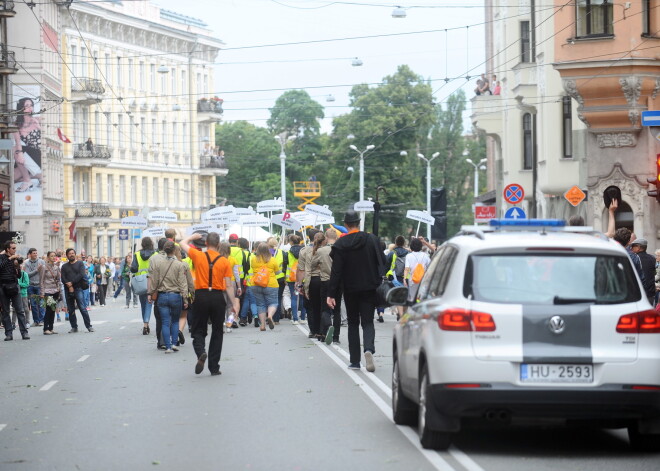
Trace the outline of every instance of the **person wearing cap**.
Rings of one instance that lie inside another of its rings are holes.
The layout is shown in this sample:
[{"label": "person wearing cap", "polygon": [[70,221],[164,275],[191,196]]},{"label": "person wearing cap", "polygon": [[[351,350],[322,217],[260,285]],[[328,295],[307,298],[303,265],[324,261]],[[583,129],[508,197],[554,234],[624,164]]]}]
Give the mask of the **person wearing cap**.
[{"label": "person wearing cap", "polygon": [[[238,301],[235,296],[230,263],[228,259],[220,256],[219,249],[220,239],[218,234],[214,232],[209,232],[206,238],[207,251],[191,250],[190,243],[203,238],[202,234],[194,233],[180,241],[180,247],[189,254],[195,268],[195,289],[194,314],[192,328],[193,347],[197,356],[197,362],[195,366],[195,373],[200,374],[204,369],[205,363],[208,357],[208,368],[212,375],[221,375],[219,364],[221,356],[224,330],[224,320],[226,304],[225,297],[226,292],[234,313],[238,313]],[[211,336],[208,355],[205,347],[209,318],[211,322]]]},{"label": "person wearing cap", "polygon": [[331,309],[335,308],[340,283],[343,287],[344,301],[347,309],[350,362],[349,369],[359,369],[361,356],[359,327],[362,325],[365,362],[367,371],[371,372],[375,371],[373,356],[375,349],[374,313],[376,305],[376,290],[380,284],[385,271],[385,258],[380,246],[378,238],[374,235],[359,231],[360,216],[352,210],[345,213],[344,220],[348,233],[335,242],[331,250],[331,256],[333,260],[326,302]]},{"label": "person wearing cap", "polygon": [[648,243],[646,239],[638,238],[631,243],[631,249],[639,258],[641,263],[643,276],[643,286],[646,294],[652,304],[654,303],[655,293],[655,268],[656,262],[655,257],[647,253],[647,249]]}]

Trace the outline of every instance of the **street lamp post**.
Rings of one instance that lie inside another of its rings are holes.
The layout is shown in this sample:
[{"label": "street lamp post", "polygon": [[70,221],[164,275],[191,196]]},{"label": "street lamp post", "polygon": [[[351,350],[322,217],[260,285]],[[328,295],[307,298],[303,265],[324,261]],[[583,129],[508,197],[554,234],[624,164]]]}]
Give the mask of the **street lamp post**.
[{"label": "street lamp post", "polygon": [[[427,204],[427,211],[430,216],[431,212],[431,162],[441,154],[439,152],[435,152],[428,160],[423,154],[419,153],[417,155],[418,157],[426,162],[427,166],[426,176],[427,182],[426,200]],[[431,238],[431,226],[429,223],[427,226],[427,238],[430,242]]]},{"label": "street lamp post", "polygon": [[471,159],[467,158],[466,157],[466,162],[470,163],[474,168],[474,198],[478,197],[478,190],[479,186],[478,182],[479,178],[479,172],[478,174],[479,169],[485,169],[485,167],[481,165],[487,161],[486,157],[482,159],[477,163],[475,164]]},{"label": "street lamp post", "polygon": [[[365,150],[361,151],[354,145],[350,145],[349,148],[355,151],[359,154],[360,163],[359,170],[359,201],[364,201],[364,154],[369,151],[376,147],[373,145],[368,145]],[[360,230],[363,231],[364,229],[364,212],[360,212]]]},{"label": "street lamp post", "polygon": [[284,139],[279,135],[274,138],[279,142],[281,149],[280,157],[281,189],[281,199],[284,205],[284,209],[286,212],[286,190],[285,167],[286,156],[285,151],[285,145],[287,141],[292,141],[297,136],[290,136],[286,139]]}]

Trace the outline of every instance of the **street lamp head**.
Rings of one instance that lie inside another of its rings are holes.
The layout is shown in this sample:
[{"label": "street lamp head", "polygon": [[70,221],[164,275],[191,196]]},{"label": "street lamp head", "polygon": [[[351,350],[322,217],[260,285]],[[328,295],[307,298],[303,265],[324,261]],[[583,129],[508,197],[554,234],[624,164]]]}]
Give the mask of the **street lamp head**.
[{"label": "street lamp head", "polygon": [[420,158],[426,160],[426,158],[423,154],[419,153],[417,154],[418,158]]},{"label": "street lamp head", "polygon": [[368,145],[366,148],[366,150],[371,150],[375,148],[375,145]]},{"label": "street lamp head", "polygon": [[439,156],[440,154],[440,152],[435,152],[432,156],[432,158],[435,158]]},{"label": "street lamp head", "polygon": [[347,167],[347,171],[350,172],[354,172],[354,168],[352,166],[348,166],[350,167]]},{"label": "street lamp head", "polygon": [[465,161],[473,165],[474,165],[474,164],[471,159],[467,158],[466,157]]},{"label": "street lamp head", "polygon": [[358,152],[358,150],[356,146],[352,144],[348,147],[351,149],[357,152]]},{"label": "street lamp head", "polygon": [[277,134],[274,138],[276,139],[274,140],[281,141],[281,137],[278,135]]},{"label": "street lamp head", "polygon": [[482,165],[478,168],[481,170],[485,170],[488,168],[484,165]]},{"label": "street lamp head", "polygon": [[287,139],[288,141],[292,141],[295,140],[297,136],[293,135],[289,136]]},{"label": "street lamp head", "polygon": [[407,156],[408,154],[408,152],[404,150],[402,151],[401,151],[399,155],[403,157]]},{"label": "street lamp head", "polygon": [[356,137],[352,134],[348,134],[350,135],[347,135],[346,139],[348,140],[352,140]]},{"label": "street lamp head", "polygon": [[398,6],[392,11],[391,16],[394,18],[406,18],[406,13],[405,9],[400,7],[401,6]]}]

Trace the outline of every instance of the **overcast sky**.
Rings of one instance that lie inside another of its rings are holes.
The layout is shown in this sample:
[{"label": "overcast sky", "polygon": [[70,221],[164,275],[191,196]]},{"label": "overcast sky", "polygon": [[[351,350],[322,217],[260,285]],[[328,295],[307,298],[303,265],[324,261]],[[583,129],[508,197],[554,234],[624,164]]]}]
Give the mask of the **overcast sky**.
[{"label": "overcast sky", "polygon": [[[443,79],[469,75],[474,76],[484,71],[484,9],[482,0],[419,0],[391,4],[369,0],[350,2],[310,0],[156,0],[161,7],[206,21],[216,37],[225,42],[226,50],[220,52],[215,70],[215,95],[224,99],[224,121],[246,120],[265,127],[270,108],[278,97],[288,89],[304,89],[325,108],[326,118],[322,124],[323,132],[331,131],[331,118],[348,112],[349,93],[352,86],[361,83],[377,84],[386,76],[395,73],[398,65],[407,64],[416,73],[431,81],[436,101],[441,103],[458,88],[465,87],[468,98],[472,95],[475,79],[466,84],[465,78],[447,82]],[[266,47],[246,47],[317,40],[334,40],[320,43]],[[406,9],[407,18],[395,19],[390,15],[397,4]],[[395,33],[406,33],[393,36],[368,39],[340,39],[360,36],[389,35]],[[358,67],[351,66],[354,58],[362,59],[363,65]],[[334,102],[326,101],[329,94],[335,98]]]}]

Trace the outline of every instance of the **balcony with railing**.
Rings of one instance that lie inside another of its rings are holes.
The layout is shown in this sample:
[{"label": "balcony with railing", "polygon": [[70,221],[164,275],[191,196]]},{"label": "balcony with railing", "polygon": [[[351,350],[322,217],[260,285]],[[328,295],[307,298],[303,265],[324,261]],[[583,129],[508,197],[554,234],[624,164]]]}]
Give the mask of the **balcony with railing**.
[{"label": "balcony with railing", "polygon": [[75,205],[75,218],[87,218],[106,219],[111,217],[112,213],[108,203],[79,203]]},{"label": "balcony with railing", "polygon": [[14,9],[14,1],[12,0],[0,0],[0,17],[5,18],[13,17],[17,14],[16,13]]},{"label": "balcony with railing", "polygon": [[106,92],[101,80],[92,78],[84,78],[72,77],[71,82],[71,100],[79,104],[94,104],[99,103],[103,100],[103,96]]},{"label": "balcony with railing", "polygon": [[219,155],[209,154],[201,154],[200,157],[200,164],[199,168],[200,172],[200,175],[209,176],[222,176],[227,175],[228,169],[226,161],[224,157]]},{"label": "balcony with railing", "polygon": [[19,130],[15,124],[15,114],[13,114],[9,106],[5,104],[0,104],[0,133],[7,133],[16,132]]},{"label": "balcony with railing", "polygon": [[14,52],[8,50],[4,45],[0,49],[0,74],[4,75],[15,74],[18,70]]},{"label": "balcony with railing", "polygon": [[74,159],[74,165],[80,167],[103,166],[107,166],[112,156],[112,148],[104,145],[90,145],[87,143],[75,144],[73,155]]},{"label": "balcony with railing", "polygon": [[201,98],[197,103],[198,121],[211,123],[214,122],[220,122],[223,114],[222,100],[213,98],[211,99]]}]

